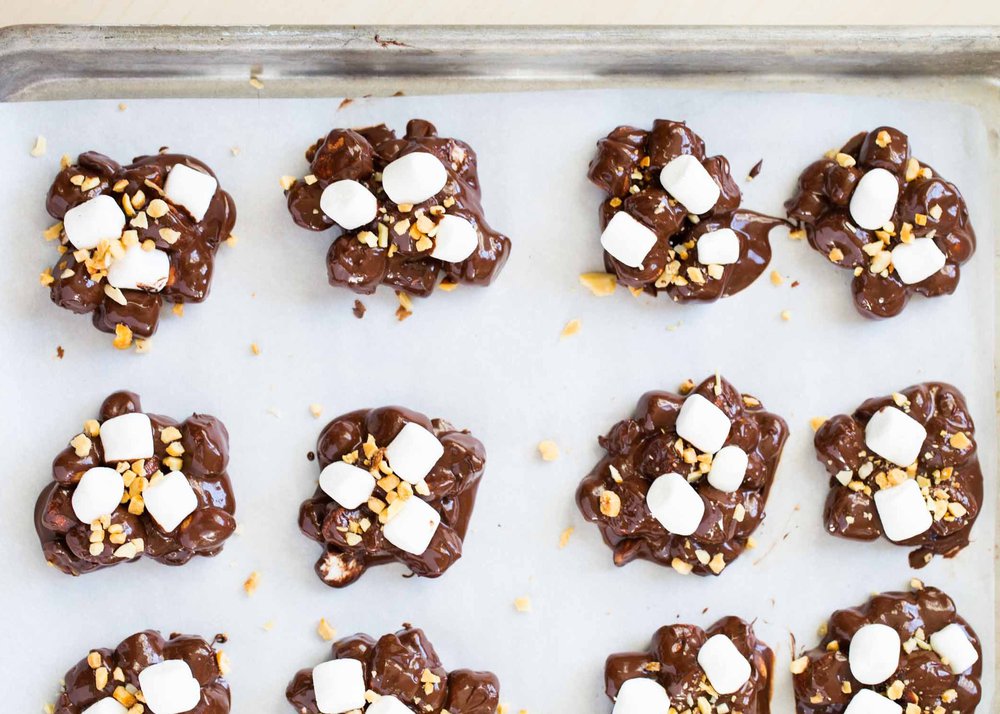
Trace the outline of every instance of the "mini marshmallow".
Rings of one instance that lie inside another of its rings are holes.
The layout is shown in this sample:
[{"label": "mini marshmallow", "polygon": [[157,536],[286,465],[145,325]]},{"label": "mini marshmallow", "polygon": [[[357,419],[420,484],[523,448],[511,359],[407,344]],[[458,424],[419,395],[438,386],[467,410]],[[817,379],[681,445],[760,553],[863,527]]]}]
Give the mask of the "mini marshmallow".
[{"label": "mini marshmallow", "polygon": [[712,686],[718,693],[723,695],[735,693],[750,679],[752,671],[750,663],[727,636],[721,634],[717,634],[708,639],[698,652],[697,660]]},{"label": "mini marshmallow", "polygon": [[641,268],[644,260],[655,245],[657,239],[654,232],[624,211],[619,211],[610,220],[602,233],[600,240],[603,249],[624,265],[635,268]]},{"label": "mini marshmallow", "polygon": [[916,238],[910,243],[901,243],[891,250],[893,267],[902,282],[906,284],[914,284],[923,281],[941,270],[946,265],[946,256],[938,247],[932,238]]},{"label": "mini marshmallow", "polygon": [[649,511],[666,530],[675,535],[688,536],[695,532],[700,524],[705,510],[705,504],[701,497],[682,475],[669,473],[660,476],[651,484],[648,490],[646,500]]},{"label": "mini marshmallow", "polygon": [[688,154],[683,154],[670,161],[660,172],[660,183],[669,194],[683,205],[688,212],[694,214],[703,214],[716,205],[721,193],[719,186],[697,158]]},{"label": "mini marshmallow", "polygon": [[121,415],[105,421],[100,428],[100,437],[103,450],[105,463],[114,463],[152,457],[154,453],[152,427],[149,417],[142,413],[134,412]]},{"label": "mini marshmallow", "polygon": [[870,689],[861,689],[850,700],[843,714],[902,714],[903,710],[900,704]]},{"label": "mini marshmallow", "polygon": [[469,220],[457,215],[446,215],[441,218],[434,236],[434,247],[431,253],[431,257],[450,263],[457,263],[464,260],[474,253],[479,245],[479,235],[475,227]]},{"label": "mini marshmallow", "polygon": [[102,194],[68,210],[63,217],[63,225],[68,240],[77,249],[94,249],[103,240],[109,241],[120,238],[126,222],[124,212],[113,197]]},{"label": "mini marshmallow", "polygon": [[324,468],[320,475],[319,484],[323,491],[344,508],[353,509],[368,501],[376,485],[376,480],[369,471],[347,463],[343,461],[335,461]]},{"label": "mini marshmallow", "polygon": [[723,265],[735,263],[740,259],[740,241],[738,236],[731,228],[723,228],[718,230],[708,232],[699,237],[697,241],[697,252],[698,260],[701,264],[708,265],[714,264]]},{"label": "mini marshmallow", "polygon": [[670,698],[665,689],[655,680],[643,677],[638,677],[624,681],[617,694],[612,714],[667,714],[671,709],[671,703]]},{"label": "mini marshmallow", "polygon": [[441,515],[430,504],[416,496],[412,496],[404,501],[401,509],[391,516],[383,528],[384,537],[399,549],[415,555],[424,554],[441,522]]},{"label": "mini marshmallow", "polygon": [[748,467],[749,459],[747,453],[737,446],[731,445],[724,447],[716,453],[712,461],[708,477],[709,483],[716,489],[726,492],[734,492],[739,489],[743,481]]},{"label": "mini marshmallow", "polygon": [[933,525],[933,518],[919,487],[914,479],[908,479],[899,485],[879,490],[873,496],[884,533],[889,540],[897,542],[906,540],[927,531]]},{"label": "mini marshmallow", "polygon": [[142,493],[145,508],[165,532],[169,533],[176,529],[186,517],[195,511],[198,505],[197,496],[183,473],[175,470],[150,483]]},{"label": "mini marshmallow", "polygon": [[151,292],[160,292],[165,286],[169,277],[170,261],[167,252],[157,249],[148,252],[137,245],[126,249],[124,256],[113,260],[107,274],[108,283],[116,288],[145,290]]},{"label": "mini marshmallow", "polygon": [[365,714],[413,714],[413,710],[404,704],[397,698],[391,695],[383,695],[365,709]]},{"label": "mini marshmallow", "polygon": [[434,196],[445,186],[448,176],[446,168],[436,156],[427,152],[414,152],[401,157],[388,164],[382,172],[383,189],[390,200],[397,204],[415,204],[420,203]]},{"label": "mini marshmallow", "polygon": [[864,174],[858,182],[850,201],[849,209],[852,217],[859,227],[868,230],[879,230],[893,219],[899,192],[899,185],[895,176],[884,168],[874,168]]},{"label": "mini marshmallow", "polygon": [[321,714],[340,714],[356,709],[364,709],[366,702],[366,685],[363,666],[359,660],[346,658],[327,661],[313,668],[312,675],[317,706]]},{"label": "mini marshmallow", "polygon": [[730,420],[722,410],[700,394],[692,394],[685,399],[678,415],[675,428],[678,435],[703,452],[714,454],[720,450],[729,434],[731,427]]},{"label": "mini marshmallow", "polygon": [[883,624],[867,624],[858,629],[852,637],[849,647],[849,662],[851,673],[861,684],[872,685],[880,684],[890,678],[898,669],[901,647],[901,638],[895,629]]},{"label": "mini marshmallow", "polygon": [[93,704],[83,711],[82,714],[127,714],[127,709],[115,699],[111,697],[106,697]]},{"label": "mini marshmallow", "polygon": [[182,163],[177,163],[169,172],[164,187],[164,193],[172,202],[185,208],[195,220],[200,222],[204,217],[218,188],[218,182],[214,177],[199,170],[194,169]]},{"label": "mini marshmallow", "polygon": [[320,198],[320,209],[333,221],[344,229],[350,231],[372,222],[377,216],[378,204],[375,195],[365,186],[357,181],[348,179],[333,182],[325,187]]},{"label": "mini marshmallow", "polygon": [[865,433],[865,442],[868,448],[880,456],[904,469],[917,460],[923,443],[927,436],[924,426],[897,407],[887,405],[873,415],[866,426]]},{"label": "mini marshmallow", "polygon": [[932,634],[930,638],[930,644],[932,648],[948,665],[953,673],[957,675],[969,671],[979,658],[978,652],[962,626],[957,623],[952,623],[937,632]]},{"label": "mini marshmallow", "polygon": [[201,700],[201,685],[194,677],[190,667],[184,660],[168,660],[149,666],[139,673],[138,678],[144,701],[152,714],[182,714],[195,708]]},{"label": "mini marshmallow", "polygon": [[124,482],[122,476],[116,470],[106,467],[95,467],[86,471],[74,490],[71,501],[74,513],[80,522],[89,525],[102,516],[111,515],[119,505],[124,494]]},{"label": "mini marshmallow", "polygon": [[407,422],[385,450],[384,454],[396,475],[412,484],[418,483],[424,479],[444,453],[443,445],[432,433],[414,422]]}]

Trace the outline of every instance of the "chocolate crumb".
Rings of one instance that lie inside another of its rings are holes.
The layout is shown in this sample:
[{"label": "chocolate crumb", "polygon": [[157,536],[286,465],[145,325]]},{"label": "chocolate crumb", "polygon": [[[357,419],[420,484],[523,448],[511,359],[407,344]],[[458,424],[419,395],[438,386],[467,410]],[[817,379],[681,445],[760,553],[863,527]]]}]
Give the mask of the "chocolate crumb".
[{"label": "chocolate crumb", "polygon": [[310,451],[308,452],[307,453],[307,460],[312,461],[316,460],[316,455],[314,451]]},{"label": "chocolate crumb", "polygon": [[56,349],[56,354],[58,359],[63,359],[65,354],[65,352],[64,348],[60,345],[58,345]]},{"label": "chocolate crumb", "polygon": [[366,306],[359,300],[355,300],[352,312],[356,318],[361,319],[363,318],[366,312]]},{"label": "chocolate crumb", "polygon": [[764,159],[760,159],[750,170],[747,177],[748,180],[752,180],[756,178],[760,173],[762,168],[763,160]]},{"label": "chocolate crumb", "polygon": [[338,111],[342,110],[351,104],[355,100],[352,98],[344,98],[338,106]]}]

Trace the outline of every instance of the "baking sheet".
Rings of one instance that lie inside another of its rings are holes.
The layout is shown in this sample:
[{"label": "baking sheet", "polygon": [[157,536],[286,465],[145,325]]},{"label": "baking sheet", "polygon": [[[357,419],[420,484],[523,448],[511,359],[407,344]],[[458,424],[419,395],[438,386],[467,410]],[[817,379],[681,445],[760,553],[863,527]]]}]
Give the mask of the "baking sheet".
[{"label": "baking sheet", "polygon": [[[948,591],[985,641],[985,703],[993,700],[995,476],[993,247],[986,130],[974,109],[955,104],[805,95],[656,90],[490,95],[357,100],[340,110],[340,100],[173,100],[73,102],[0,106],[7,171],[0,177],[9,254],[0,267],[6,308],[0,315],[8,368],[0,375],[11,477],[0,494],[0,537],[6,545],[0,604],[8,618],[2,662],[19,666],[19,686],[8,693],[10,711],[31,711],[54,698],[61,675],[93,646],[109,645],[142,628],[229,635],[235,712],[287,712],[283,689],[297,668],[321,662],[329,648],[313,632],[324,616],[342,633],[394,631],[404,620],[425,627],[448,667],[490,668],[502,678],[504,702],[530,712],[610,712],[602,690],[603,660],[610,652],[644,647],[658,625],[682,621],[706,625],[729,613],[751,619],[778,656],[775,711],[790,711],[789,634],[808,647],[829,611],[861,602],[873,591],[905,588],[912,574],[902,547],[841,541],[824,534],[820,516],[828,479],[812,453],[809,418],[852,410],[864,398],[928,379],[950,380],[965,392],[976,421],[986,482],[986,502],[971,544],[956,560],[936,560],[918,576]],[[744,206],[779,215],[802,167],[859,130],[887,122],[907,131],[918,156],[961,187],[981,243],[954,297],[916,299],[899,319],[873,324],[854,314],[846,275],[776,229],[772,267],[787,277],[781,288],[763,278],[738,296],[707,306],[680,306],[619,291],[598,299],[577,283],[578,273],[601,268],[596,209],[602,195],[584,177],[596,140],[620,122],[648,126],[657,117],[686,119],[741,177],[762,157],[763,173],[744,188]],[[583,523],[573,503],[574,487],[600,456],[595,437],[631,411],[640,393],[712,374],[716,370],[787,419],[792,430],[757,544],[718,579],[696,579],[642,562],[615,569],[595,527]],[[277,178],[305,174],[304,148],[332,127],[386,122],[401,130],[410,116],[424,116],[477,149],[487,218],[514,240],[512,259],[488,291],[463,287],[416,303],[414,316],[398,324],[391,291],[364,299],[369,312],[360,322],[350,313],[355,295],[326,286],[324,257],[330,239],[293,226]],[[123,161],[163,145],[207,160],[238,203],[238,246],[221,248],[212,297],[180,318],[166,314],[148,355],[120,354],[82,318],[53,307],[36,276],[54,257],[39,234],[50,223],[42,201],[62,154],[97,149]],[[49,461],[111,390],[138,390],[147,410],[181,417],[195,410],[218,415],[229,426],[241,532],[220,555],[176,570],[145,562],[72,580],[45,566],[31,526],[31,505],[49,477]],[[471,429],[487,445],[488,466],[463,557],[441,580],[404,580],[398,567],[375,568],[345,591],[329,590],[311,572],[320,548],[296,531],[297,505],[312,492],[319,468],[305,458],[326,420],[351,409],[399,402]],[[563,449],[560,461],[541,463],[534,446],[551,438]],[[36,160],[27,153],[37,133],[48,137],[48,154]],[[260,589],[248,599],[241,584],[252,571],[260,571]],[[560,340],[560,329],[570,318],[583,321],[580,334]],[[519,615],[512,602],[530,596],[534,612]],[[568,525],[577,527],[565,550],[557,542]],[[311,402],[325,406],[322,420],[309,415]]]}]

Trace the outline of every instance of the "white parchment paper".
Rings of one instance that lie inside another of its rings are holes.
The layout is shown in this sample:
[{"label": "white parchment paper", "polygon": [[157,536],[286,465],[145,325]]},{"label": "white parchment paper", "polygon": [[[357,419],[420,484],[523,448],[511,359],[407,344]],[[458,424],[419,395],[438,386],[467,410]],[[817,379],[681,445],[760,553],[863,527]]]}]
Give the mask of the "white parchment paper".
[{"label": "white parchment paper", "polygon": [[[61,103],[1,106],[0,220],[7,248],[0,268],[5,477],[0,493],[0,610],[5,614],[0,659],[17,680],[5,693],[5,711],[33,712],[54,699],[61,675],[93,646],[111,646],[143,627],[230,637],[234,713],[289,713],[283,690],[296,669],[320,662],[329,650],[313,631],[323,616],[341,633],[392,631],[405,621],[425,627],[448,667],[489,668],[500,675],[505,703],[533,714],[611,711],[602,684],[603,661],[610,652],[643,648],[658,625],[682,621],[706,625],[729,613],[752,619],[778,656],[774,712],[791,712],[789,635],[812,647],[817,627],[833,609],[860,604],[874,591],[905,588],[912,575],[903,547],[835,540],[820,525],[828,477],[814,457],[809,419],[851,410],[864,399],[928,379],[951,381],[964,391],[977,424],[987,497],[970,547],[954,560],[937,559],[918,575],[949,592],[986,643],[986,703],[993,697],[995,479],[993,242],[985,130],[971,107],[862,98],[656,90],[462,96],[358,100],[339,110],[340,100],[183,100]],[[597,299],[577,283],[578,273],[601,268],[597,214],[601,193],[585,180],[595,141],[619,123],[649,126],[655,117],[686,119],[714,152],[728,156],[750,208],[779,215],[802,167],[860,130],[887,123],[907,131],[916,155],[962,188],[981,244],[954,297],[914,299],[901,317],[877,324],[857,316],[849,298],[849,275],[776,229],[772,267],[787,277],[781,288],[763,278],[739,295],[708,306],[680,306],[619,291]],[[631,412],[640,393],[716,372],[785,417],[792,429],[755,549],[715,579],[688,578],[643,562],[616,569],[595,527],[583,523],[572,500],[577,483],[599,457],[596,437]],[[401,130],[412,115],[429,119],[477,149],[487,219],[514,240],[511,260],[493,287],[434,294],[399,324],[394,294],[381,288],[360,322],[350,312],[356,295],[327,286],[323,259],[331,238],[295,228],[286,211],[278,177],[307,173],[303,151],[331,128],[385,122]],[[237,247],[220,249],[212,296],[179,318],[166,313],[148,356],[117,353],[86,319],[54,307],[37,277],[55,254],[40,234],[50,223],[43,201],[61,154],[96,149],[124,162],[165,145],[208,161],[238,203]],[[148,410],[181,418],[195,410],[222,417],[230,430],[240,532],[216,559],[200,559],[178,570],[147,562],[73,579],[45,566],[32,526],[32,504],[50,477],[50,461],[110,391],[136,389]],[[297,507],[313,490],[319,468],[305,458],[325,421],[353,408],[401,403],[471,429],[488,447],[488,466],[463,557],[441,580],[407,580],[395,566],[374,569],[345,591],[328,590],[312,572],[321,548],[297,532]],[[535,448],[545,438],[561,445],[561,459],[543,464]],[[48,138],[48,154],[32,159],[28,151],[38,133]],[[252,571],[260,571],[260,589],[248,599],[241,584]],[[560,340],[564,323],[580,318],[581,333]],[[750,184],[741,179],[761,157],[764,171]],[[530,596],[534,612],[519,615],[512,602]],[[570,525],[577,529],[564,550],[558,536]],[[311,402],[325,407],[321,421],[309,415]]]}]

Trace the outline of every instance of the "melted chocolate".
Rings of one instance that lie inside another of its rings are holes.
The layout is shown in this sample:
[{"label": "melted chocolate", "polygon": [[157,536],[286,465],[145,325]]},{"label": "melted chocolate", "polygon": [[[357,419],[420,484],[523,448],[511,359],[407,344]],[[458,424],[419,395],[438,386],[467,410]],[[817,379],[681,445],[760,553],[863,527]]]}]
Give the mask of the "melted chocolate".
[{"label": "melted chocolate", "polygon": [[[735,294],[750,285],[765,269],[771,258],[769,231],[785,221],[740,208],[741,192],[731,174],[728,161],[722,156],[706,157],[704,141],[683,123],[669,120],[656,120],[649,131],[629,126],[620,126],[598,142],[598,151],[589,168],[589,179],[609,195],[599,208],[602,231],[618,211],[623,210],[655,233],[657,241],[638,269],[625,265],[606,252],[604,256],[605,267],[623,286],[655,294],[664,291],[676,302],[711,301]],[[680,203],[671,198],[659,182],[659,173],[668,162],[684,154],[695,156],[719,186],[721,193],[716,205],[705,214],[692,218]],[[731,228],[740,239],[740,259],[735,263],[722,266],[719,277],[712,277],[697,259],[696,242],[701,235],[725,228]]]},{"label": "melted chocolate", "polygon": [[[381,696],[394,696],[414,711],[426,714],[495,714],[499,703],[499,681],[493,673],[459,669],[450,672],[444,668],[433,646],[421,629],[406,624],[399,632],[384,635],[377,642],[366,634],[356,634],[336,641],[332,647],[332,659],[357,659],[363,664],[367,690]],[[286,689],[286,697],[299,714],[319,714],[312,679],[312,667],[298,671]],[[428,682],[425,671],[440,679],[436,682]]]},{"label": "melted chocolate", "polygon": [[[980,511],[983,497],[983,477],[978,460],[974,424],[963,396],[955,387],[942,383],[922,383],[898,392],[906,399],[901,408],[926,428],[927,436],[913,472],[926,496],[943,503],[936,511],[933,526],[924,533],[899,543],[904,546],[919,546],[909,557],[910,566],[920,568],[927,564],[935,553],[951,558],[968,545],[971,531]],[[872,494],[888,484],[886,474],[900,469],[869,451],[865,443],[865,428],[871,417],[884,406],[898,406],[897,399],[890,395],[867,400],[851,415],[838,415],[825,422],[817,432],[814,440],[817,456],[830,475],[830,489],[824,514],[827,530],[832,534],[856,540],[871,541],[882,536],[881,523]],[[951,436],[963,432],[971,443],[960,448],[950,443]],[[960,504],[963,515],[957,516],[947,511],[947,502]],[[845,486],[836,476],[843,471],[851,471],[851,481]],[[863,478],[858,470],[867,472]]]},{"label": "melted chocolate", "polygon": [[[78,157],[77,164],[66,167],[58,174],[48,192],[46,207],[51,216],[61,221],[68,210],[99,195],[107,194],[123,205],[123,196],[134,197],[139,190],[145,195],[144,209],[155,198],[163,199],[171,208],[166,215],[155,219],[142,212],[147,218],[147,227],[136,226],[127,212],[127,230],[136,229],[140,243],[150,239],[169,256],[170,270],[166,286],[159,293],[136,290],[121,290],[128,303],[122,306],[104,293],[106,282],[102,277],[94,279],[86,266],[78,262],[64,232],[59,237],[65,250],[52,269],[51,298],[58,305],[77,313],[93,313],[93,324],[101,331],[114,333],[118,324],[126,325],[137,336],[148,337],[155,333],[163,301],[177,304],[202,302],[208,296],[214,268],[214,257],[220,242],[229,237],[236,220],[236,209],[232,197],[222,189],[217,190],[202,221],[196,222],[184,207],[172,203],[162,192],[168,173],[173,166],[180,163],[213,176],[211,169],[201,161],[187,155],[162,153],[139,157],[125,167],[97,152],[86,152]],[[79,176],[98,179],[98,184],[85,192],[72,181]],[[172,229],[180,234],[175,243],[169,243],[159,234],[162,228]],[[127,182],[125,189],[118,186],[121,181]]]},{"label": "melted chocolate", "polygon": [[[928,166],[912,159],[907,136],[897,129],[885,126],[856,135],[839,150],[808,166],[799,178],[797,194],[785,204],[789,217],[804,226],[811,246],[828,258],[835,249],[843,256],[831,261],[839,267],[853,271],[852,293],[856,308],[865,317],[884,318],[899,315],[915,292],[930,298],[954,293],[960,278],[959,265],[967,261],[975,251],[976,241],[965,201],[957,187],[939,176]],[[888,250],[900,243],[904,223],[909,225],[913,237],[931,237],[946,257],[946,266],[923,281],[909,285],[902,282],[891,266],[875,273],[871,271],[874,258],[863,250],[865,245],[882,242]],[[893,233],[865,230],[855,225],[849,207],[854,188],[864,173],[873,168],[882,168],[895,175],[901,185],[893,219]],[[925,226],[917,223],[917,214],[926,217]],[[940,216],[934,219],[935,207],[942,209]],[[850,158],[838,162],[838,153]]]},{"label": "melted chocolate", "polygon": [[[108,674],[106,686],[98,689],[96,685],[95,668],[90,666],[87,656],[66,673],[62,692],[54,714],[80,714],[100,700],[114,696],[117,689],[119,697],[131,696],[122,693],[133,686],[139,692],[139,674],[148,667],[169,660],[182,660],[190,666],[192,674],[201,686],[201,700],[188,714],[228,714],[230,710],[230,689],[220,670],[219,661],[220,652],[216,652],[212,645],[200,637],[188,635],[173,635],[167,640],[157,631],[148,630],[134,634],[122,642],[114,649],[103,648],[91,650],[100,655],[101,663],[97,666],[106,668]],[[127,699],[126,709],[136,701]]]},{"label": "melted chocolate", "polygon": [[[943,591],[914,582],[916,589],[911,592],[893,592],[876,595],[862,606],[834,612],[829,621],[826,634],[817,647],[802,653],[809,660],[804,672],[793,675],[797,714],[843,714],[853,695],[863,688],[870,688],[884,695],[896,679],[904,683],[902,698],[896,701],[905,709],[909,703],[918,706],[921,714],[944,711],[948,714],[973,714],[981,697],[982,650],[978,637],[966,621],[957,615],[953,601]],[[861,684],[852,676],[848,660],[851,638],[865,624],[883,624],[897,630],[903,643],[899,668],[885,683],[872,687]],[[971,669],[955,676],[928,645],[931,635],[953,623],[959,624],[970,638],[980,656]]]},{"label": "melted chocolate", "polygon": [[[181,433],[183,471],[198,499],[197,509],[173,531],[166,533],[145,509],[138,515],[131,513],[129,503],[121,504],[111,516],[110,526],[121,526],[126,542],[142,542],[133,558],[114,554],[123,544],[110,542],[111,533],[105,533],[103,550],[96,556],[90,552],[91,524],[79,522],[70,503],[74,490],[86,471],[94,467],[105,465],[100,437],[92,438],[89,452],[81,458],[73,446],[68,446],[55,458],[52,468],[53,480],[41,493],[35,506],[35,525],[46,561],[66,574],[78,575],[147,557],[166,565],[183,565],[196,556],[215,556],[235,530],[235,500],[230,479],[226,470],[228,462],[228,431],[216,417],[196,414],[181,422],[160,415],[148,414],[154,429],[154,456],[143,461],[143,476],[150,477],[161,469],[163,459],[168,457],[167,448],[159,436],[163,429],[175,426]],[[139,397],[130,391],[112,393],[102,404],[98,419],[101,423],[122,414],[142,411]]]},{"label": "melted chocolate", "polygon": [[[326,256],[330,285],[347,287],[359,294],[372,294],[380,283],[419,297],[432,293],[441,272],[450,282],[487,286],[500,271],[510,253],[510,239],[490,229],[485,219],[481,201],[475,151],[463,141],[438,136],[434,125],[424,120],[414,119],[408,122],[405,135],[400,139],[384,125],[358,129],[334,129],[328,136],[317,141],[306,153],[315,182],[297,181],[286,191],[288,207],[294,221],[301,227],[321,232],[336,225],[320,208],[320,196],[329,184],[342,180],[355,180],[365,185],[378,199],[379,213],[374,221],[353,231],[340,231]],[[404,211],[387,197],[382,187],[381,172],[388,164],[404,155],[416,152],[428,152],[440,159],[447,172],[447,183],[435,196]],[[458,263],[449,263],[430,257],[432,243],[418,247],[414,232],[416,218],[425,214],[435,220],[443,214],[457,215],[471,222],[479,235],[479,246],[468,258]],[[360,240],[361,233],[377,234],[380,226],[388,229],[383,243],[372,247]]]},{"label": "melted chocolate", "polygon": [[[386,474],[378,470],[383,451],[407,422],[415,422],[435,435],[444,447],[444,453],[425,479],[429,493],[409,496],[423,499],[441,514],[441,522],[424,554],[415,555],[397,548],[385,538],[377,513],[366,503],[352,510],[341,507],[320,488],[300,508],[299,525],[305,535],[326,547],[316,566],[316,573],[330,587],[344,587],[356,581],[368,567],[397,561],[409,568],[413,574],[429,578],[439,577],[461,557],[463,541],[470,521],[480,480],[484,472],[486,456],[484,446],[467,431],[457,430],[444,420],[431,419],[420,413],[400,407],[357,410],[337,418],[325,427],[318,440],[317,451],[320,470],[346,456],[358,466],[372,470],[379,480]],[[388,498],[384,485],[380,483],[371,496],[384,504]],[[375,449],[370,457],[366,456],[365,445],[369,438],[374,439]],[[360,540],[353,545],[347,542],[359,534]],[[358,527],[364,520],[370,524],[367,530]]]},{"label": "melted chocolate", "polygon": [[[700,709],[698,699],[704,699],[712,712],[718,711],[718,705],[727,705],[729,712],[747,714],[769,714],[773,682],[770,677],[774,663],[774,655],[768,646],[756,638],[751,624],[737,617],[724,617],[706,630],[696,626],[683,624],[664,626],[657,630],[647,651],[613,654],[607,658],[605,668],[605,691],[613,702],[625,681],[643,676],[654,680],[667,690],[674,711],[695,713],[706,710]],[[751,678],[737,691],[728,695],[719,695],[709,688],[707,678],[697,659],[700,648],[709,638],[719,634],[727,636],[751,665]]]}]

